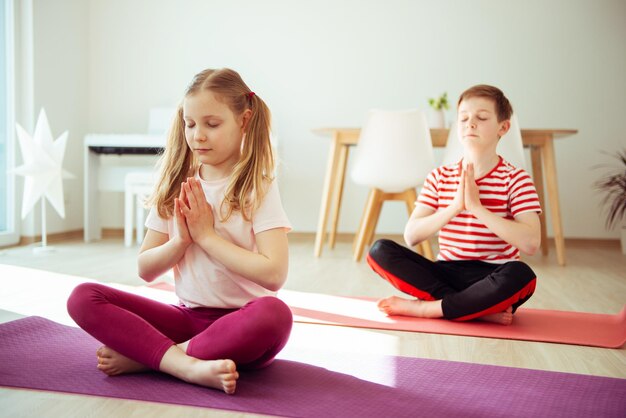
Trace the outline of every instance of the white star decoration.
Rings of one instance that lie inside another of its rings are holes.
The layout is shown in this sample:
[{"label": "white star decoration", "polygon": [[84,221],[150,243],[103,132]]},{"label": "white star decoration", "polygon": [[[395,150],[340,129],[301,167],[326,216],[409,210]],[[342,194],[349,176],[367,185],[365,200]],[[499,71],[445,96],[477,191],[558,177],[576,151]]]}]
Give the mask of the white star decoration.
[{"label": "white star decoration", "polygon": [[32,209],[39,199],[45,197],[63,219],[65,215],[62,178],[75,178],[72,174],[64,170],[62,166],[68,135],[67,130],[54,142],[45,111],[42,107],[38,118],[34,134],[32,138],[18,123],[16,127],[24,164],[16,168],[14,172],[25,177],[22,210],[21,215],[23,220]]}]

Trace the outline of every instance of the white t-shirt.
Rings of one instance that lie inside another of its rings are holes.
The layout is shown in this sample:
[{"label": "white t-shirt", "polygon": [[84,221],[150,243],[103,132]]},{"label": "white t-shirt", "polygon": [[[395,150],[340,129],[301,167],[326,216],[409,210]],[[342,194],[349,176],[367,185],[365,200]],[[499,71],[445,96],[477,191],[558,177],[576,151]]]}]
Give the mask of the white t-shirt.
[{"label": "white t-shirt", "polygon": [[[277,294],[229,270],[194,243],[189,246],[180,261],[173,267],[176,293],[182,303],[188,307],[238,308],[255,298]],[[291,226],[282,206],[278,187],[276,181],[272,182],[259,208],[255,211],[251,222],[244,220],[240,212],[234,212],[225,223],[220,221],[219,210],[229,178],[212,181],[201,180],[197,174],[195,178],[199,179],[208,202],[213,206],[214,226],[217,235],[249,251],[257,252],[255,234],[275,228],[284,228],[289,231]],[[159,216],[157,210],[153,206],[146,220],[146,228],[172,236],[175,226],[174,218],[164,219]]]}]

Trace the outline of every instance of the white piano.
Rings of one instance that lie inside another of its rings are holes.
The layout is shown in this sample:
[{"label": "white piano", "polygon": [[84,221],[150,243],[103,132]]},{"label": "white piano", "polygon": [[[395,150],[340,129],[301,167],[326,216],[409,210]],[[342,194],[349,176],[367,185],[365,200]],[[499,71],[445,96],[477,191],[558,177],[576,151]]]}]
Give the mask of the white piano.
[{"label": "white piano", "polygon": [[100,222],[99,203],[99,191],[124,191],[124,179],[126,174],[133,171],[150,169],[145,166],[118,166],[105,168],[101,167],[100,159],[101,155],[135,155],[158,154],[163,150],[166,140],[166,132],[171,122],[174,112],[173,108],[156,108],[150,110],[150,118],[148,134],[87,134],[84,139],[84,238],[86,242],[102,238]]}]

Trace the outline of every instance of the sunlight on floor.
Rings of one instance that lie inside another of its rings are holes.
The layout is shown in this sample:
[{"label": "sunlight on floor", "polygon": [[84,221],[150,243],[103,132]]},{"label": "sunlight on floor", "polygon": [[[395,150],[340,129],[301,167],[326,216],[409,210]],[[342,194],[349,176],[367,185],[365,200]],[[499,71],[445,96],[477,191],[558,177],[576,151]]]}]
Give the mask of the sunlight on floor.
[{"label": "sunlight on floor", "polygon": [[[97,282],[91,279],[24,267],[0,264],[0,284],[2,291],[0,298],[0,309],[28,316],[40,316],[71,327],[76,325],[67,312],[65,303],[74,288],[82,282]],[[105,283],[109,286],[166,303],[177,303],[175,293],[141,286],[131,286],[114,283]]]},{"label": "sunlight on floor", "polygon": [[[345,364],[337,364],[335,371],[343,373],[348,373],[357,378],[390,387],[395,387],[395,363],[392,356],[399,354],[399,337],[367,329],[295,323],[289,342],[284,350],[286,356],[292,351],[298,354],[300,358],[308,352],[316,353],[323,352],[327,354],[337,353],[341,357],[344,357],[339,354],[354,353],[356,345],[360,355],[372,355],[377,360],[356,368],[344,369]],[[317,355],[313,354],[310,360],[314,362]]]},{"label": "sunlight on floor", "polygon": [[284,300],[289,306],[297,308],[296,314],[305,318],[309,316],[316,319],[316,322],[320,322],[337,323],[331,318],[343,315],[347,312],[353,313],[354,317],[364,320],[374,321],[382,323],[393,323],[394,321],[390,319],[383,313],[378,310],[375,299],[355,298],[312,293],[308,292],[307,293],[287,290],[281,290],[278,295],[280,299]]},{"label": "sunlight on floor", "polygon": [[68,315],[64,301],[66,301],[74,287],[83,282],[94,282],[94,280],[68,275],[21,267],[0,264],[0,286],[2,286],[2,295],[0,299],[0,309],[28,316],[41,316],[65,325],[76,326],[72,319]]},{"label": "sunlight on floor", "polygon": [[[331,366],[337,372],[351,375],[356,378],[391,387],[395,386],[395,363],[391,356],[399,354],[398,337],[368,329],[295,323],[290,340],[285,350],[285,355],[294,350],[301,357],[303,353],[310,352],[312,362],[322,352],[329,354],[335,353],[340,357],[345,357],[346,353],[354,352],[355,343],[359,348],[360,353],[376,357],[376,360],[366,365],[346,365],[339,361]],[[0,284],[3,290],[0,299],[0,309],[28,316],[40,316],[65,325],[76,326],[67,313],[65,302],[74,288],[81,283],[95,281],[90,279],[24,267],[5,265],[0,264]],[[307,309],[323,309],[330,312],[339,311],[339,307],[346,308],[346,304],[359,313],[376,320],[385,318],[375,308],[372,301],[338,297],[331,297],[332,306],[328,306],[328,296],[298,292],[282,291],[281,296],[288,302]],[[130,286],[122,284],[105,283],[109,286],[166,303],[177,303],[175,292],[141,286]],[[321,296],[325,296],[324,304],[320,305]]]}]

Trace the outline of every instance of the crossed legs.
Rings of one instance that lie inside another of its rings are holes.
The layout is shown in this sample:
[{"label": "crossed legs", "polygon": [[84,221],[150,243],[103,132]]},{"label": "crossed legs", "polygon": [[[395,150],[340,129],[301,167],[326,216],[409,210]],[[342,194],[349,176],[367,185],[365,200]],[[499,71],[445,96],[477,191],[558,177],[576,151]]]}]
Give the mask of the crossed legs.
[{"label": "crossed legs", "polygon": [[189,308],[165,304],[95,283],[86,283],[77,286],[68,300],[68,311],[78,325],[105,345],[97,351],[100,370],[111,375],[151,369],[163,371],[189,382],[220,389],[228,393],[234,392],[238,376],[237,368],[259,368],[268,365],[287,342],[292,324],[291,312],[283,302],[273,297],[264,297],[252,301],[240,309]]},{"label": "crossed legs", "polygon": [[515,310],[531,296],[535,289],[536,277],[533,271],[523,262],[510,262],[500,265],[477,261],[433,262],[390,240],[380,240],[373,245],[368,256],[368,262],[373,269],[395,287],[418,299],[406,299],[393,296],[379,301],[379,309],[388,314],[393,314],[432,318],[444,318],[458,320],[482,319],[503,324],[511,324]]}]

